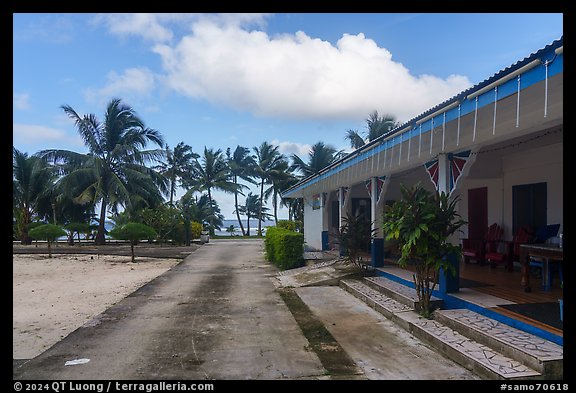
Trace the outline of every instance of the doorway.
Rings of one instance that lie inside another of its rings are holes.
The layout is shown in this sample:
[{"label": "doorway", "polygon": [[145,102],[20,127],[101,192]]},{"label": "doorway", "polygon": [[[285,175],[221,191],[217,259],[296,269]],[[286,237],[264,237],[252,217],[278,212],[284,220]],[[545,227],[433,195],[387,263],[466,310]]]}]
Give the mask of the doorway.
[{"label": "doorway", "polygon": [[512,226],[513,233],[517,233],[517,230],[525,225],[529,225],[535,229],[547,225],[547,182],[518,185],[512,186]]},{"label": "doorway", "polygon": [[488,214],[487,191],[487,187],[480,187],[482,188],[468,189],[468,238],[471,239],[478,240],[483,239],[486,230],[488,226]]}]

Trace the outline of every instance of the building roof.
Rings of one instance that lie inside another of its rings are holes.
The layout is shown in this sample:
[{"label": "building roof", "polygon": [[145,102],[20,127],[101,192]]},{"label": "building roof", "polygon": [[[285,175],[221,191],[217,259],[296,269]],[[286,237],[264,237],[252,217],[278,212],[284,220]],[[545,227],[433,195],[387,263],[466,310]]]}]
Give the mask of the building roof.
[{"label": "building roof", "polygon": [[555,41],[511,65],[497,72],[490,77],[479,83],[461,92],[447,100],[429,109],[417,116],[403,123],[392,130],[348,154],[339,160],[324,168],[317,174],[312,175],[305,178],[287,190],[283,192],[283,196],[290,193],[295,190],[301,188],[307,183],[329,170],[338,166],[363,152],[372,148],[383,141],[384,139],[394,135],[416,123],[416,122],[453,104],[475,93],[480,91],[486,87],[529,64],[535,60],[539,59],[545,54],[563,46],[563,37]]}]

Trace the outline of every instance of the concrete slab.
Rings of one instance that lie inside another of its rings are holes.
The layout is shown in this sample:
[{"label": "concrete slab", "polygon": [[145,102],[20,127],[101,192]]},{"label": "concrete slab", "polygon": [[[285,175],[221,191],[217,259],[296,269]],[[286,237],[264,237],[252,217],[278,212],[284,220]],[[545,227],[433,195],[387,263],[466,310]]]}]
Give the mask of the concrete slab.
[{"label": "concrete slab", "polygon": [[358,267],[351,264],[347,264],[340,261],[326,261],[319,264],[302,267],[301,268],[288,270],[277,275],[275,285],[278,287],[290,287],[295,288],[300,287],[324,285],[325,286],[338,285],[340,279],[351,276],[358,275],[361,271]]},{"label": "concrete slab", "polygon": [[386,380],[473,380],[481,379],[470,371],[443,356],[362,302],[338,287],[313,286],[296,288],[295,291],[311,310],[324,324],[337,341],[364,372],[369,379]]}]

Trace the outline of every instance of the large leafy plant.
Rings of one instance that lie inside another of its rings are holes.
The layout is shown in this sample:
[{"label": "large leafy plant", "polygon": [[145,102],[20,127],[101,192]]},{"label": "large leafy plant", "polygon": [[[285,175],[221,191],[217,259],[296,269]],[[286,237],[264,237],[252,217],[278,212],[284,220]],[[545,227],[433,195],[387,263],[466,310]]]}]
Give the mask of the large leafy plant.
[{"label": "large leafy plant", "polygon": [[433,311],[430,305],[432,294],[438,282],[440,269],[455,275],[454,267],[447,258],[451,255],[458,260],[460,256],[460,247],[452,244],[447,240],[466,222],[459,217],[456,207],[459,198],[450,198],[446,193],[430,192],[418,184],[409,188],[401,184],[402,199],[395,202],[389,210],[384,213],[384,222],[383,227],[387,239],[397,239],[401,248],[401,256],[398,261],[401,267],[406,267],[409,263],[415,266],[413,277],[419,300],[420,307],[419,312],[426,317],[430,317]]},{"label": "large leafy plant", "polygon": [[370,245],[375,231],[371,227],[371,221],[366,218],[362,215],[349,215],[351,216],[344,217],[342,226],[336,234],[336,242],[340,244],[340,248],[344,251],[345,258],[350,262],[360,267],[363,267],[363,257],[370,249]]}]

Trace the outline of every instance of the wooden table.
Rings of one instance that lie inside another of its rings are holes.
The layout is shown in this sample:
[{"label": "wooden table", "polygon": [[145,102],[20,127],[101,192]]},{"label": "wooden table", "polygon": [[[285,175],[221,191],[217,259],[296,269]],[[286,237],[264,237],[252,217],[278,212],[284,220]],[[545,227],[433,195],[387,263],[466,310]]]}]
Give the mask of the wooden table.
[{"label": "wooden table", "polygon": [[[531,289],[529,281],[530,275],[530,267],[529,265],[531,257],[536,257],[545,258],[547,263],[548,259],[563,261],[563,249],[556,245],[536,244],[520,244],[520,261],[522,265],[522,276],[521,285],[524,289],[525,292],[530,292]],[[546,272],[543,271],[543,277]]]}]

